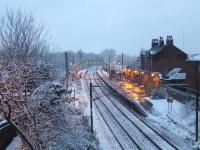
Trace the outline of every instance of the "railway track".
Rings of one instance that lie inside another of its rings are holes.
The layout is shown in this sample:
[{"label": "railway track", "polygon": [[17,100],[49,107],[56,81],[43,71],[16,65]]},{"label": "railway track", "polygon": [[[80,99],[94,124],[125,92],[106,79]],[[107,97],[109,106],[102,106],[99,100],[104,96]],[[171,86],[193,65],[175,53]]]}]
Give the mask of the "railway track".
[{"label": "railway track", "polygon": [[[135,113],[132,111],[130,111],[126,108],[118,101],[112,96],[107,95],[108,99],[109,99],[111,104],[110,105],[114,106],[117,110],[121,112],[134,126],[144,134],[146,138],[150,140],[151,142],[155,144],[157,148],[162,149],[174,149],[178,150],[178,148],[167,139],[164,137],[158,132],[153,128],[145,121]],[[102,80],[100,79],[96,80],[100,82],[100,84],[104,84]],[[100,87],[103,93],[106,94],[101,87]],[[109,90],[108,88],[107,91]],[[145,132],[144,130],[145,128]]]},{"label": "railway track", "polygon": [[[167,144],[172,148],[176,150],[180,149],[176,146],[166,138],[158,132],[142,118],[136,113],[127,109],[128,108],[123,107],[123,106],[118,100],[114,99],[115,95],[113,94],[112,94],[113,96],[112,97],[108,95],[107,96],[110,101],[114,107],[115,107],[129,119],[132,123],[139,127],[141,128],[139,129],[148,129],[152,132],[149,133],[153,133],[155,134],[154,137],[156,137],[160,139],[159,141],[161,141],[166,142],[162,144]],[[103,84],[105,85],[104,81],[101,79],[99,74],[97,74],[99,78],[97,79],[100,83],[98,84]],[[100,87],[103,93],[106,94],[101,87]],[[135,124],[139,122],[140,123],[139,125]],[[108,87],[107,90],[111,92]],[[129,116],[131,113],[131,117]],[[145,132],[147,132],[146,130]],[[150,136],[152,136],[151,134]],[[157,138],[156,140],[158,140]]]},{"label": "railway track", "polygon": [[[139,146],[129,134],[123,127],[116,119],[116,118],[111,115],[106,109],[106,108],[99,104],[100,101],[94,101],[95,109],[96,107],[99,113],[103,119],[105,123],[108,127],[110,131],[114,137],[120,148],[121,149],[125,150],[128,149],[132,149],[137,150],[135,149],[141,150],[141,148]],[[89,80],[86,80],[94,83],[94,81],[92,81],[91,75]],[[97,96],[99,96],[96,92],[95,90],[96,97]],[[87,82],[88,88],[89,86],[89,82]]]},{"label": "railway track", "polygon": [[[105,87],[106,88],[102,88],[102,85],[106,86],[99,76],[95,75],[94,73],[92,79],[90,75],[90,82],[91,82],[95,85],[100,85],[100,87],[94,88],[95,95],[99,97],[100,96],[105,95],[96,101],[94,101],[95,106],[106,124],[117,142],[119,145],[121,149],[153,149],[166,150],[164,149],[174,150],[174,149],[178,150],[179,149],[161,135],[158,132],[145,122],[138,116],[132,112],[131,112],[126,108],[119,102],[116,100],[112,94],[108,95],[108,93],[109,89]],[[129,143],[128,145],[123,143],[125,138],[125,143]],[[120,138],[121,134],[124,139]]]}]

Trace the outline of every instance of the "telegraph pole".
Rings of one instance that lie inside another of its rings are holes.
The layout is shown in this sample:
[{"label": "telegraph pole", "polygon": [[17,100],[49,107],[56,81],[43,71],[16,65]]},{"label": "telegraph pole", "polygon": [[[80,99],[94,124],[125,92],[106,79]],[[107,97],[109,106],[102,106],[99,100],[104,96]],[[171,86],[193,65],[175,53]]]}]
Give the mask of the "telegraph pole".
[{"label": "telegraph pole", "polygon": [[[74,56],[73,54],[72,63],[73,69],[74,67],[74,62],[75,64]],[[74,79],[72,79],[74,82],[75,75],[74,71],[73,70],[72,77]]]},{"label": "telegraph pole", "polygon": [[123,69],[123,52],[122,54],[122,71]]},{"label": "telegraph pole", "polygon": [[111,59],[110,61],[110,55],[109,57],[109,78],[111,78],[111,68],[110,63]]},{"label": "telegraph pole", "polygon": [[92,83],[90,83],[90,110],[91,124],[91,131],[93,134],[93,112],[92,107],[93,109],[92,104]]},{"label": "telegraph pole", "polygon": [[68,54],[69,53],[65,52],[65,57],[66,69],[66,77],[68,77],[69,70],[68,67]]},{"label": "telegraph pole", "polygon": [[67,84],[68,80],[68,75],[69,71],[68,64],[68,54],[69,53],[65,52],[65,63],[66,67],[65,65],[66,69],[66,73],[65,82],[67,89],[68,87],[68,82]]},{"label": "telegraph pole", "polygon": [[199,138],[198,139],[199,134],[198,131],[199,133],[198,129],[199,131],[198,127],[199,123],[198,123],[199,109],[199,74],[198,76],[200,69],[200,67],[197,61],[196,75],[196,90],[197,88],[196,97],[196,142],[198,142]]},{"label": "telegraph pole", "polygon": [[123,52],[122,55],[122,61],[121,59],[122,63],[121,61],[122,67],[122,73],[121,78],[123,78],[123,58],[124,60],[123,56]]},{"label": "telegraph pole", "polygon": [[75,61],[74,63],[74,56],[73,54],[72,64],[74,65]]}]

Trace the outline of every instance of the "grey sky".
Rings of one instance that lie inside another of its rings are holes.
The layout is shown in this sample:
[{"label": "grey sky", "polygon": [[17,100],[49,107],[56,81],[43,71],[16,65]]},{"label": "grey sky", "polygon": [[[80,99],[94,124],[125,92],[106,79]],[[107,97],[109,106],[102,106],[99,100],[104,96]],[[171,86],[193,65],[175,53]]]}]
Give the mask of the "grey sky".
[{"label": "grey sky", "polygon": [[108,48],[112,48],[116,49],[118,53],[123,52],[133,55],[138,55],[141,48],[149,49],[151,45],[151,39],[161,36],[173,35],[174,43],[180,48],[184,48],[185,53],[200,53],[200,8],[200,0],[120,0],[0,0],[0,16],[4,15],[6,8],[13,9],[17,9],[21,8],[33,13],[38,20],[44,22],[48,29],[54,43],[56,43],[63,50],[76,50],[81,49],[88,52],[99,52],[104,49]]}]

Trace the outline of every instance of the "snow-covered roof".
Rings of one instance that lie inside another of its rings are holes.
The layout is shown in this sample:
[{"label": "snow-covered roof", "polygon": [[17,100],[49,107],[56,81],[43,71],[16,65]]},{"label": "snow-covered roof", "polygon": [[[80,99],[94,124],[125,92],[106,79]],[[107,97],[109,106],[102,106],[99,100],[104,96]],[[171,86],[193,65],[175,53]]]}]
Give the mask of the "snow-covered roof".
[{"label": "snow-covered roof", "polygon": [[161,47],[157,46],[159,47],[154,47],[149,50],[152,55],[156,54],[160,51],[162,47]]},{"label": "snow-covered roof", "polygon": [[200,54],[196,54],[198,55],[194,55],[189,58],[188,61],[200,61]]},{"label": "snow-covered roof", "polygon": [[167,49],[171,47],[173,47],[180,50],[181,51],[186,54],[186,53],[175,46],[176,45],[170,44],[166,44],[162,46],[158,46],[152,47],[147,51],[142,52],[143,55],[148,55],[148,53],[149,51],[151,55],[155,55],[159,53],[161,51]]},{"label": "snow-covered roof", "polygon": [[175,68],[168,72],[168,74],[166,76],[169,78],[167,79],[176,80],[182,80],[186,79],[186,73],[180,73],[182,69],[183,68]]},{"label": "snow-covered roof", "polygon": [[178,80],[185,80],[186,78],[186,73],[177,73],[173,76],[174,77],[169,79]]},{"label": "snow-covered roof", "polygon": [[172,76],[177,73],[181,71],[183,69],[181,68],[175,68],[171,70],[171,72],[170,70],[166,76]]}]

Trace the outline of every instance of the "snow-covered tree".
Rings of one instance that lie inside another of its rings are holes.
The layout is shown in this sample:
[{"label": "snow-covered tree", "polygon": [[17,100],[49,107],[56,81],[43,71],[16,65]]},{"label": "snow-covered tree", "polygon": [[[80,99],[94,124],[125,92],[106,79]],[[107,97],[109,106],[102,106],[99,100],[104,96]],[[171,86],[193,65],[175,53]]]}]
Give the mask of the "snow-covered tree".
[{"label": "snow-covered tree", "polygon": [[20,11],[15,13],[11,11],[6,14],[0,22],[0,113],[2,113],[8,121],[16,127],[17,131],[23,139],[23,149],[28,149],[30,148],[38,150],[49,149],[97,149],[97,144],[94,135],[90,133],[88,122],[86,118],[74,108],[64,102],[66,98],[61,94],[66,91],[61,85],[53,83],[54,76],[54,72],[49,62],[49,49],[50,49],[43,26],[37,23],[32,16]]},{"label": "snow-covered tree", "polygon": [[34,88],[46,81],[53,79],[53,73],[51,69],[50,69],[48,53],[49,49],[49,44],[47,43],[46,34],[43,27],[39,24],[37,24],[32,15],[28,15],[20,10],[15,13],[10,11],[1,19],[0,26],[0,72],[1,76],[0,85],[0,92],[3,97],[0,102],[1,110],[6,118],[13,122],[20,130],[27,126],[30,122],[26,120],[33,120],[33,114],[28,110],[27,105],[27,101],[28,97],[32,92]]}]

